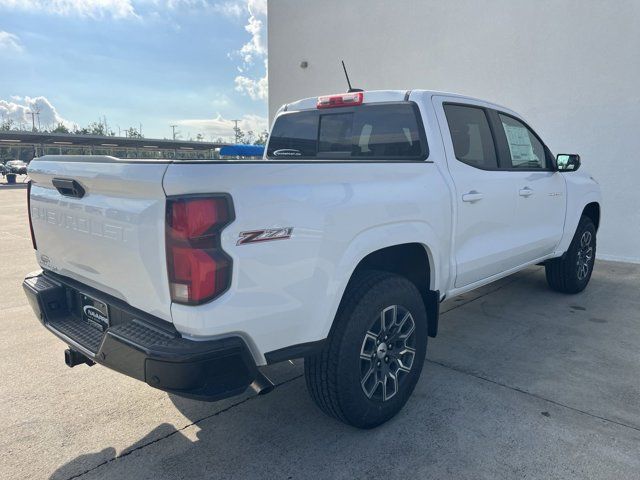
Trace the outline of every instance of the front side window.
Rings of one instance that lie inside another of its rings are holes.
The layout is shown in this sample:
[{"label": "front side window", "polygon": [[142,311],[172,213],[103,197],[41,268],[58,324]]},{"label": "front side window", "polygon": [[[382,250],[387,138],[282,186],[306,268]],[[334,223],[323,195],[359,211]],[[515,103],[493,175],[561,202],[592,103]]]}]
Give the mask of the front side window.
[{"label": "front side window", "polygon": [[471,106],[452,104],[445,104],[444,108],[456,158],[460,161],[470,166],[482,169],[494,169],[498,167],[497,157],[493,138],[488,119],[484,109]]},{"label": "front side window", "polygon": [[297,159],[376,160],[424,160],[428,154],[427,142],[417,106],[408,103],[366,104],[355,107],[314,110],[306,110],[282,114],[277,119],[272,131],[267,149],[267,159]]},{"label": "front side window", "polygon": [[526,125],[512,117],[504,114],[498,114],[505,133],[510,155],[510,168],[517,169],[546,169],[546,158],[544,146]]}]

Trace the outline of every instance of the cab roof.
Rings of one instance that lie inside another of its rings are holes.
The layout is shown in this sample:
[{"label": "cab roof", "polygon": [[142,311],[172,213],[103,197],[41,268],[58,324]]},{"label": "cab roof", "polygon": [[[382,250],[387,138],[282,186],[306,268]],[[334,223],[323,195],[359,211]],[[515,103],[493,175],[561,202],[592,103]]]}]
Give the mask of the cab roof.
[{"label": "cab roof", "polygon": [[[441,96],[456,97],[462,100],[467,100],[484,103],[498,109],[511,112],[509,109],[489,101],[460,94],[440,91],[419,89],[411,90],[365,90],[363,103],[390,102],[405,101],[409,99],[411,95],[419,93],[430,98],[434,96]],[[318,95],[302,99],[283,105],[278,112],[313,109],[317,108]],[[336,92],[335,95],[339,95],[346,92]]]}]

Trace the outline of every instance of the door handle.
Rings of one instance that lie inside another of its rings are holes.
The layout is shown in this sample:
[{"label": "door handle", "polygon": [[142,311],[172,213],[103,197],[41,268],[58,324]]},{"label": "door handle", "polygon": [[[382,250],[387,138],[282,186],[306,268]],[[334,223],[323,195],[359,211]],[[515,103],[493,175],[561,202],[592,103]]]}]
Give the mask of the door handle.
[{"label": "door handle", "polygon": [[533,194],[533,190],[528,187],[524,187],[524,188],[519,190],[519,195],[523,197],[528,197],[532,195]]},{"label": "door handle", "polygon": [[53,186],[64,196],[70,197],[81,198],[85,195],[86,191],[77,181],[72,179],[54,178],[52,181]]},{"label": "door handle", "polygon": [[474,190],[462,195],[462,199],[464,202],[468,202],[473,203],[478,201],[484,198],[484,194],[481,193]]}]

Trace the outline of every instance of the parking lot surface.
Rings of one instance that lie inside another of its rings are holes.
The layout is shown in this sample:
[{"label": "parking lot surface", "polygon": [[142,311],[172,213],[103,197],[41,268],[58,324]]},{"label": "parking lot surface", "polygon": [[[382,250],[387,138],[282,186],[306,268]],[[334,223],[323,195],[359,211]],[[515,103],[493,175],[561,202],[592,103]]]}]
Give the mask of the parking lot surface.
[{"label": "parking lot surface", "polygon": [[176,398],[99,366],[67,368],[63,360],[64,345],[38,323],[20,289],[23,276],[37,268],[29,236],[24,186],[0,187],[0,410],[2,414],[0,478],[165,479],[188,478],[378,479],[415,478],[493,479],[504,478],[640,478],[640,265],[598,261],[589,287],[581,294],[569,297],[547,289],[543,268],[537,266],[444,304],[438,337],[430,340],[427,362],[413,396],[397,418],[372,431],[355,430],[323,415],[306,395],[301,361],[272,366],[266,372],[279,386],[267,396],[245,395],[216,403],[202,403]]}]

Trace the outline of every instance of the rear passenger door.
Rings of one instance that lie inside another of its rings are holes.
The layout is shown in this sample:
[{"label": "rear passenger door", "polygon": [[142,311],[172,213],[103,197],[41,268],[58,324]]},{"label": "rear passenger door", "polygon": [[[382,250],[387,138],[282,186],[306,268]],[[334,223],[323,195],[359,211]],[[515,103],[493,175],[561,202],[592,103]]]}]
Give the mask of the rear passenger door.
[{"label": "rear passenger door", "polygon": [[456,273],[455,288],[462,287],[503,272],[519,265],[514,240],[516,229],[516,213],[517,203],[516,180],[510,173],[499,169],[498,150],[493,133],[493,126],[488,108],[481,102],[463,101],[455,97],[438,96],[433,99],[444,143],[448,168],[454,183],[454,199],[456,206],[453,250],[455,257]]},{"label": "rear passenger door", "polygon": [[566,204],[566,186],[563,176],[555,170],[553,156],[533,130],[520,119],[505,112],[491,111],[502,170],[506,171],[515,183],[517,194],[514,242],[518,247],[517,255],[521,264],[538,259],[553,252],[561,239],[564,227]]}]

